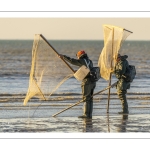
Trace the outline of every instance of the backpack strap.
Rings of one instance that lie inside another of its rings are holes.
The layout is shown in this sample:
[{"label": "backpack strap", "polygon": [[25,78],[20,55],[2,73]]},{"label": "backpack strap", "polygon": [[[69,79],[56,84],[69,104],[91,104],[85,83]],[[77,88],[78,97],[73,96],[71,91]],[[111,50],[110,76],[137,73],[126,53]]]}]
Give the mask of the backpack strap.
[{"label": "backpack strap", "polygon": [[88,64],[85,58],[84,60],[85,62],[87,67],[90,69],[89,64],[90,66],[90,61],[88,61]]}]

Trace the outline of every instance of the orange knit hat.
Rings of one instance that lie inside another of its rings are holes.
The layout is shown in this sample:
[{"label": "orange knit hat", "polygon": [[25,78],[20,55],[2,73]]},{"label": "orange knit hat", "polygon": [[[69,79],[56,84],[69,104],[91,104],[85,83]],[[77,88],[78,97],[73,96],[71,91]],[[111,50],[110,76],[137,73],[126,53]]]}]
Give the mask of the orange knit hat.
[{"label": "orange knit hat", "polygon": [[86,54],[84,50],[81,50],[77,52],[76,56],[80,58],[82,55]]}]

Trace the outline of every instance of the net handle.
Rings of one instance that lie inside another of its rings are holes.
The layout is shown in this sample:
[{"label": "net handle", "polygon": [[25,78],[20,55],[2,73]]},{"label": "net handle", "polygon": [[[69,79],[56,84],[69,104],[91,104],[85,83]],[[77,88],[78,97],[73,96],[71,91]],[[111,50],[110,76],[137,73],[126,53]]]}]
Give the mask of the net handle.
[{"label": "net handle", "polygon": [[[76,103],[68,107],[57,113],[51,116],[54,117],[63,112],[79,104],[85,100],[81,100]],[[117,82],[113,83],[113,84],[98,92],[92,95],[92,97],[103,92],[103,91],[107,91],[106,90],[114,87],[115,85],[116,87]]]},{"label": "net handle", "polygon": [[[42,39],[43,37],[43,39],[54,51],[58,56],[59,54],[55,49],[46,39],[41,33],[40,35]],[[61,58],[66,65],[70,68],[73,73],[75,73],[75,69],[74,71],[73,68],[62,58]]]}]

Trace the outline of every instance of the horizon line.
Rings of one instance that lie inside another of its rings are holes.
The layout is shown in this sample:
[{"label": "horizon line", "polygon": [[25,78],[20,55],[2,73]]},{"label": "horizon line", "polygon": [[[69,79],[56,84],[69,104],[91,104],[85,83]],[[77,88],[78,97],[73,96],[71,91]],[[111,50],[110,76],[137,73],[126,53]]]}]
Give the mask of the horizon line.
[{"label": "horizon line", "polygon": [[[104,41],[104,39],[46,39],[49,40],[53,40],[58,41],[56,40],[61,41]],[[124,41],[150,41],[150,40],[146,39],[129,39],[131,40],[128,39]],[[32,39],[28,38],[30,39],[0,39],[1,40],[34,40],[34,38]]]}]

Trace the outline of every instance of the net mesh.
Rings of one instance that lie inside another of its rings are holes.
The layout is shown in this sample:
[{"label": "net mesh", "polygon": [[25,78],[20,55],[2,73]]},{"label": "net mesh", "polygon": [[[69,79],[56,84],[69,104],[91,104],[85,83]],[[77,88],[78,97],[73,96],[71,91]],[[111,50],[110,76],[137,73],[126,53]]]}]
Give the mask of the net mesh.
[{"label": "net mesh", "polygon": [[103,25],[104,39],[104,46],[101,53],[98,61],[98,65],[100,68],[100,73],[101,77],[105,79],[105,80],[109,80],[110,78],[110,74],[114,69],[116,61],[115,60],[117,56],[119,50],[123,42],[132,32],[129,31],[119,27],[115,26],[107,25]]},{"label": "net mesh", "polygon": [[57,52],[45,41],[41,35],[37,34],[36,34],[34,38],[33,46],[32,51],[32,61],[30,75],[28,91],[24,100],[24,105],[26,105],[29,100],[30,99],[34,96],[35,97],[37,97],[42,100],[49,100],[50,96],[58,89],[58,87],[68,79],[73,76],[73,74],[72,70],[68,67],[66,65],[57,55]]}]

